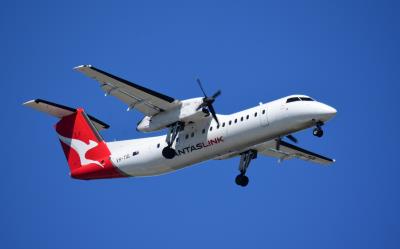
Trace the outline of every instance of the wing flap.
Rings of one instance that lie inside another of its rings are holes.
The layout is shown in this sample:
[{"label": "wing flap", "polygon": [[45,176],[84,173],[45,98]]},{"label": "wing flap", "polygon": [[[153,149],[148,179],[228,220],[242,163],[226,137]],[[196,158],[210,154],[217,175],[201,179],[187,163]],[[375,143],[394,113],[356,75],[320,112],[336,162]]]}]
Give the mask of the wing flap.
[{"label": "wing flap", "polygon": [[179,105],[180,101],[168,96],[128,81],[119,77],[113,75],[89,65],[84,65],[73,68],[76,70],[94,79],[100,83],[100,86],[106,95],[112,95],[128,105],[128,110],[132,109],[134,108],[148,116],[152,116],[162,111],[171,109]]}]

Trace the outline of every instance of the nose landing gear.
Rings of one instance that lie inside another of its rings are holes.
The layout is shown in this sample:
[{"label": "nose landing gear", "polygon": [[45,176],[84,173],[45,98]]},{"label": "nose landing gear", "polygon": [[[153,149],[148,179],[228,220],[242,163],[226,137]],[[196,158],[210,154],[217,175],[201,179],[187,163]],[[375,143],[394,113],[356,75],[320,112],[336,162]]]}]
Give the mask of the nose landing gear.
[{"label": "nose landing gear", "polygon": [[162,153],[162,154],[166,159],[170,159],[174,158],[176,154],[174,149],[171,148],[179,132],[184,129],[184,123],[182,122],[177,122],[170,126],[169,131],[166,137],[166,140],[167,146],[163,148]]},{"label": "nose landing gear", "polygon": [[240,186],[244,187],[248,185],[249,181],[249,178],[245,175],[248,168],[252,159],[256,159],[257,157],[257,151],[255,150],[249,150],[247,151],[242,153],[241,155],[239,167],[240,174],[235,178],[235,183]]},{"label": "nose landing gear", "polygon": [[320,121],[316,122],[316,128],[314,128],[313,133],[314,136],[318,137],[322,137],[324,133],[321,127],[324,123]]}]

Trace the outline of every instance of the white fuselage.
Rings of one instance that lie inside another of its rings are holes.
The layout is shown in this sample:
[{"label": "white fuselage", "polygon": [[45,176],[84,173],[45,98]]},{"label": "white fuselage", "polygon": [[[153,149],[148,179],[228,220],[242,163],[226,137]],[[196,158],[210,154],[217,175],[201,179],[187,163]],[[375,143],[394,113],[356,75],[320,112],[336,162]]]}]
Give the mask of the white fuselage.
[{"label": "white fuselage", "polygon": [[157,175],[176,170],[206,160],[225,157],[230,154],[236,154],[258,144],[314,126],[317,121],[326,122],[337,112],[334,108],[316,101],[300,101],[285,103],[290,96],[228,115],[218,115],[220,126],[210,117],[204,118],[193,124],[186,124],[184,130],[180,132],[173,146],[177,154],[173,159],[165,159],[162,154],[162,149],[167,146],[166,135],[147,138],[113,142],[108,142],[107,145],[111,152],[111,161],[122,172],[131,176],[146,176]]}]

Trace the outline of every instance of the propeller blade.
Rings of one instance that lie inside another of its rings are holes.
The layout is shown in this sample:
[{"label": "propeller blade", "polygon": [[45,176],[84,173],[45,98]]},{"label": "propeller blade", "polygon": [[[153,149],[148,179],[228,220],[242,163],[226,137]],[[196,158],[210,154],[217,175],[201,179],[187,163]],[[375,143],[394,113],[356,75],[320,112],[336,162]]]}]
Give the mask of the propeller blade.
[{"label": "propeller blade", "polygon": [[208,108],[212,115],[214,119],[217,123],[219,126],[219,121],[217,117],[216,113],[212,105],[210,105],[212,104],[208,105]]},{"label": "propeller blade", "polygon": [[206,106],[208,105],[204,102],[202,102],[196,109],[196,111],[200,110],[200,109],[205,107]]},{"label": "propeller blade", "polygon": [[204,90],[201,82],[200,79],[197,78],[196,80],[199,86],[205,97],[206,99],[207,97],[207,96]]},{"label": "propeller blade", "polygon": [[214,99],[220,95],[221,93],[221,92],[219,89],[215,94],[214,92],[214,96],[213,94],[211,98]]},{"label": "propeller blade", "polygon": [[200,88],[204,95],[203,101],[196,109],[196,111],[200,110],[202,108],[207,107],[208,111],[212,114],[213,119],[217,122],[218,126],[220,125],[214,108],[213,105],[212,105],[216,98],[217,97],[221,94],[221,91],[219,90],[210,97],[208,97],[204,90],[201,82],[199,78],[196,79],[196,80]]},{"label": "propeller blade", "polygon": [[290,134],[291,135],[287,135],[286,138],[287,138],[293,142],[296,143],[298,142],[298,139],[294,137],[294,136]]}]

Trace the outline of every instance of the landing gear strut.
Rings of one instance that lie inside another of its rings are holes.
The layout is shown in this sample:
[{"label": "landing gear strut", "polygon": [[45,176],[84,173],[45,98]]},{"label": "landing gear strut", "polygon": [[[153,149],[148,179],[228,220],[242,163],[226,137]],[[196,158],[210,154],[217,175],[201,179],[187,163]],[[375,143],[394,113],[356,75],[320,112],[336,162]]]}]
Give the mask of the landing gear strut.
[{"label": "landing gear strut", "polygon": [[243,187],[247,186],[249,182],[249,178],[245,175],[248,168],[252,159],[256,159],[257,157],[257,151],[255,150],[249,150],[247,151],[242,153],[241,156],[240,160],[239,169],[240,173],[235,179],[236,184]]},{"label": "landing gear strut", "polygon": [[162,154],[165,158],[170,159],[174,158],[176,154],[174,149],[172,148],[171,148],[179,132],[184,129],[184,123],[179,121],[173,124],[169,127],[169,131],[166,137],[166,140],[167,146],[163,148],[162,153]]},{"label": "landing gear strut", "polygon": [[316,122],[316,128],[314,128],[313,133],[314,136],[318,137],[322,137],[324,133],[323,132],[322,128],[321,127],[324,123],[320,121]]}]

